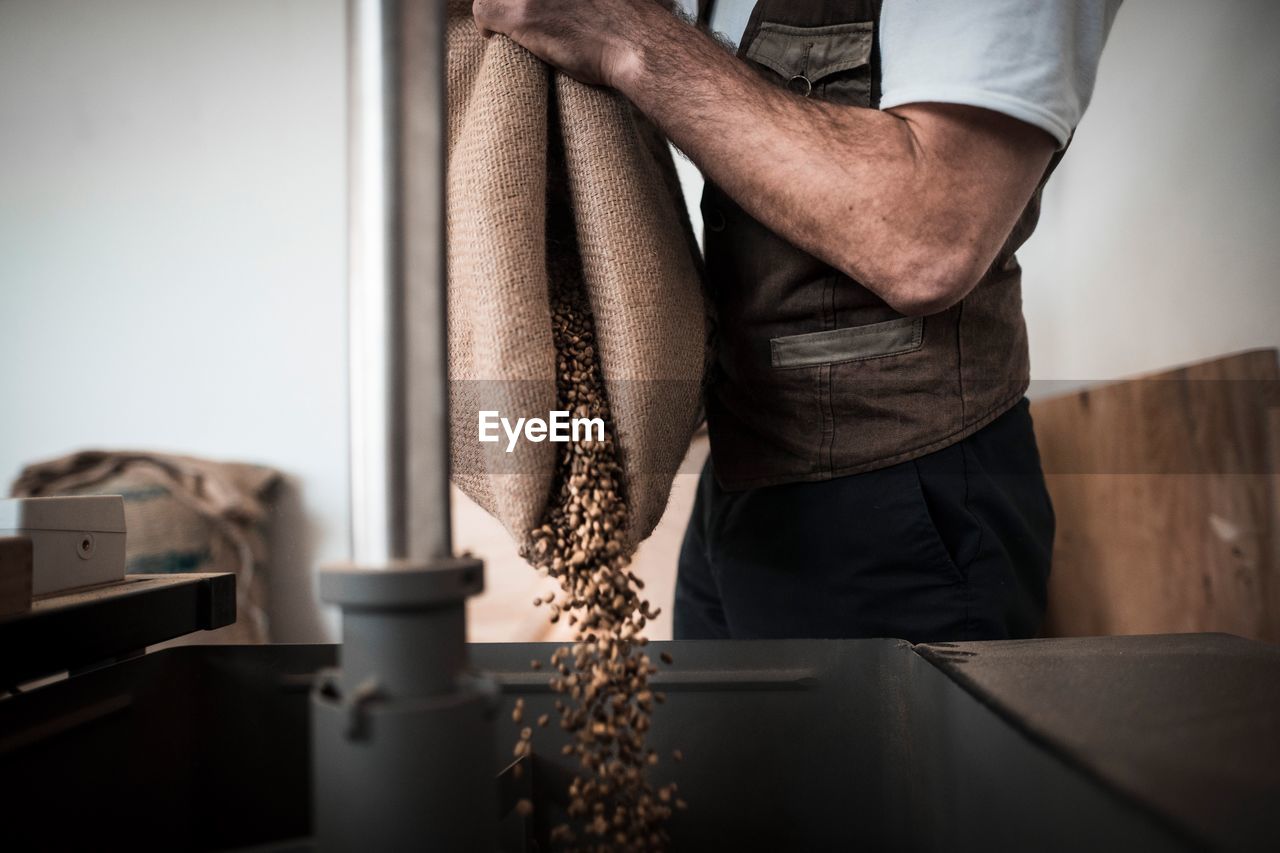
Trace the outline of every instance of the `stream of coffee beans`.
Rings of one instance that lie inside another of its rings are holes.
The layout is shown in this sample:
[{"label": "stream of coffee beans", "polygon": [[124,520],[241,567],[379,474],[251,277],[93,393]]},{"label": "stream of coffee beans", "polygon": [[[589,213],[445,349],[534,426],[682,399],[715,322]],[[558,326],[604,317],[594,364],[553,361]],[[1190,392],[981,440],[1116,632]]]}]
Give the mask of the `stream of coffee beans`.
[{"label": "stream of coffee beans", "polygon": [[[658,671],[645,650],[644,628],[658,613],[642,596],[644,584],[629,568],[630,558],[621,541],[628,520],[615,434],[600,369],[589,305],[571,276],[552,276],[553,333],[557,356],[557,406],[576,417],[601,418],[607,426],[604,441],[577,441],[560,445],[554,495],[544,524],[532,531],[522,554],[542,574],[558,581],[560,590],[535,599],[534,604],[548,607],[552,624],[564,618],[574,627],[574,644],[556,649],[550,660],[550,686],[559,696],[555,703],[560,725],[570,736],[562,754],[575,759],[580,769],[568,789],[568,822],[552,828],[552,840],[561,850],[619,853],[663,850],[668,842],[665,824],[675,808],[685,808],[674,783],[654,787],[645,772],[659,763],[659,755],[645,744],[651,713],[666,697],[649,687],[649,677]],[[512,720],[522,727],[514,754],[519,758],[531,752],[534,726],[525,724],[523,700],[517,700]],[[546,714],[532,722],[540,728],[551,722]],[[531,814],[532,803],[521,801],[519,811]]]}]

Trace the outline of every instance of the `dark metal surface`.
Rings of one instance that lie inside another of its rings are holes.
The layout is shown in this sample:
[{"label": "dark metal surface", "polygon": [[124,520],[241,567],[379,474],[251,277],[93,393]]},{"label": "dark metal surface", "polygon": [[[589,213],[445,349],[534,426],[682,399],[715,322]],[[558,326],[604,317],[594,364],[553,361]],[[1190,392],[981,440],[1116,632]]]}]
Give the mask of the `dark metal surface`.
[{"label": "dark metal surface", "polygon": [[335,646],[204,646],[173,648],[91,672],[0,702],[0,798],[5,850],[225,850],[311,834],[309,784],[309,689],[314,671],[335,662]]},{"label": "dark metal surface", "polygon": [[1169,815],[1154,814],[1109,790],[1027,737],[915,653],[901,671],[901,703],[890,750],[902,763],[886,780],[885,798],[901,805],[891,809],[898,826],[890,831],[890,837],[904,839],[894,848],[925,851],[1160,851],[1183,851],[1205,849],[1179,832]]},{"label": "dark metal surface", "polygon": [[164,575],[127,575],[123,582],[38,598],[27,612],[0,617],[0,690],[58,672],[79,670],[136,653],[149,646],[201,630],[211,630],[236,622],[235,576],[231,574],[168,574]]},{"label": "dark metal surface", "polygon": [[[666,650],[676,661],[653,679],[668,700],[656,709],[650,743],[663,755],[653,779],[676,781],[690,808],[672,823],[673,850],[1239,850],[1280,848],[1274,826],[1249,822],[1189,829],[1183,805],[1151,800],[1171,778],[1179,789],[1212,803],[1223,778],[1214,767],[1253,767],[1264,788],[1280,777],[1280,762],[1249,764],[1222,733],[1228,721],[1247,722],[1263,757],[1276,726],[1249,710],[1258,683],[1280,682],[1273,646],[1189,635],[1177,655],[1125,639],[1100,641],[1094,656],[1059,641],[915,649],[897,641],[827,641],[652,643],[651,656]],[[310,834],[307,689],[312,673],[335,663],[336,646],[181,647],[102,669],[0,703],[0,802],[24,819],[6,826],[8,849],[242,849]],[[494,816],[506,850],[545,849],[546,835],[564,810],[564,787],[574,768],[559,756],[560,733],[554,725],[534,732],[534,755],[520,781],[504,776]],[[526,697],[526,721],[552,709],[545,671],[529,671],[529,660],[549,658],[551,644],[471,645],[472,664],[491,673],[501,688],[503,706],[490,773],[497,775],[517,736],[508,714],[517,695]],[[528,824],[511,816],[513,800],[530,795],[536,808]],[[1131,779],[1135,762],[1162,772]],[[1188,654],[1204,663],[1176,663]]]},{"label": "dark metal surface", "polygon": [[1097,783],[1168,821],[1181,835],[1217,849],[1280,849],[1280,647],[1227,635],[1200,634],[944,644],[919,647],[917,652],[1017,730]]},{"label": "dark metal surface", "polygon": [[[1000,850],[1074,851],[1096,847],[1152,851],[1197,849],[1163,821],[1107,791],[1032,742],[898,640],[802,641],[653,642],[650,655],[669,652],[676,662],[653,679],[653,688],[666,692],[667,702],[656,709],[649,740],[662,757],[652,776],[657,782],[675,781],[690,807],[672,821],[673,851],[732,850],[842,851],[850,849],[979,851]],[[502,683],[507,711],[517,695],[526,697],[525,720],[550,711],[556,695],[546,686],[545,661],[554,645],[474,645],[472,661]],[[553,727],[534,731],[535,837],[543,840],[566,806],[562,792],[576,767],[559,756],[562,735]],[[513,744],[516,730],[509,722],[498,729]],[[545,660],[542,673],[528,670],[532,656]],[[685,759],[677,764],[670,753],[678,747]]]},{"label": "dark metal surface", "polygon": [[[881,693],[885,678],[909,654],[904,644],[889,640],[837,642],[800,641],[652,643],[649,653],[654,659],[665,650],[676,661],[653,678],[650,686],[666,694],[667,701],[655,709],[649,742],[662,759],[649,775],[656,784],[675,781],[690,810],[678,813],[671,826],[675,850],[836,850],[885,848],[883,781],[892,770],[890,755],[877,743],[892,710]],[[513,744],[517,729],[505,715],[517,696],[524,696],[526,721],[546,712],[557,719],[545,672],[553,644],[473,646],[473,661],[501,683],[505,697],[503,743]],[[566,786],[577,767],[559,755],[564,735],[554,726],[535,730],[536,837],[545,840],[552,826],[563,819]],[[530,672],[529,660],[542,659],[543,672]],[[677,764],[671,755],[679,747],[685,759]]]}]

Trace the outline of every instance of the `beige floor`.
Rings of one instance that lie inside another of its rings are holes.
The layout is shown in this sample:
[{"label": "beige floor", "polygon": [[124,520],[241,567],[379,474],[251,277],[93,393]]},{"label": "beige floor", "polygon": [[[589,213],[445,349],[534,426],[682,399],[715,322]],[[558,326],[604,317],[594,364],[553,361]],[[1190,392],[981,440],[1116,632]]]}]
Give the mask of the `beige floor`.
[{"label": "beige floor", "polygon": [[[468,550],[485,561],[486,591],[469,603],[468,619],[469,639],[476,642],[497,642],[569,639],[571,629],[564,621],[552,627],[546,620],[546,611],[531,604],[534,597],[555,588],[549,580],[538,578],[533,569],[519,557],[512,539],[499,523],[454,488],[454,550]],[[658,619],[649,625],[649,639],[671,639],[671,613],[678,551],[693,502],[697,476],[708,451],[705,435],[696,437],[674,482],[668,508],[653,535],[640,546],[634,561],[635,571],[645,581],[647,598],[662,611]]]}]

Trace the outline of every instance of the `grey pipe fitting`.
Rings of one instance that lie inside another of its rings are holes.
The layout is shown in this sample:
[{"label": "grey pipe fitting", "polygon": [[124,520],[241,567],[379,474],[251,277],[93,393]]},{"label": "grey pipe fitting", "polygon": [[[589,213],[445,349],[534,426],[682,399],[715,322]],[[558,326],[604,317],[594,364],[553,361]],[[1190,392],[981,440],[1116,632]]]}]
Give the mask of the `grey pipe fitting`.
[{"label": "grey pipe fitting", "polygon": [[494,683],[469,671],[465,643],[465,599],[483,589],[483,563],[469,558],[447,558],[424,564],[397,562],[385,570],[342,568],[321,573],[321,599],[343,608],[343,638],[339,669],[321,673],[312,695],[313,797],[316,849],[322,851],[373,850],[492,851],[496,848],[497,800],[494,720],[498,694]]}]

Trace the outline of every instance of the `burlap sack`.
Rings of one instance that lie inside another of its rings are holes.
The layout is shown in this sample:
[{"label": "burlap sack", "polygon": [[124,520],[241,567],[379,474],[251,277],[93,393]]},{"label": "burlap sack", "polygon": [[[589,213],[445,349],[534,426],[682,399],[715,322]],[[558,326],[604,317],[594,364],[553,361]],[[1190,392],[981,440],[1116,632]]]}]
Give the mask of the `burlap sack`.
[{"label": "burlap sack", "polygon": [[[509,418],[546,417],[555,407],[555,358],[548,298],[548,274],[579,276],[593,311],[602,372],[612,408],[630,515],[624,543],[633,547],[653,530],[664,510],[673,478],[698,419],[706,348],[706,324],[697,254],[666,143],[621,97],[608,90],[587,86],[551,69],[504,36],[482,39],[470,15],[470,2],[449,3],[448,253],[453,475],[460,488],[505,524],[520,543],[541,520],[551,493],[558,444],[522,441],[508,454],[505,441],[492,444],[478,442],[478,410],[494,410]],[[557,234],[557,223],[568,222],[571,233]]]},{"label": "burlap sack", "polygon": [[26,466],[10,489],[14,497],[111,494],[123,496],[126,527],[126,571],[131,574],[153,574],[231,572],[237,575],[237,623],[217,630],[189,635],[166,645],[238,643],[265,643],[269,638],[265,574],[272,503],[281,475],[269,467],[147,452],[89,450]]}]

